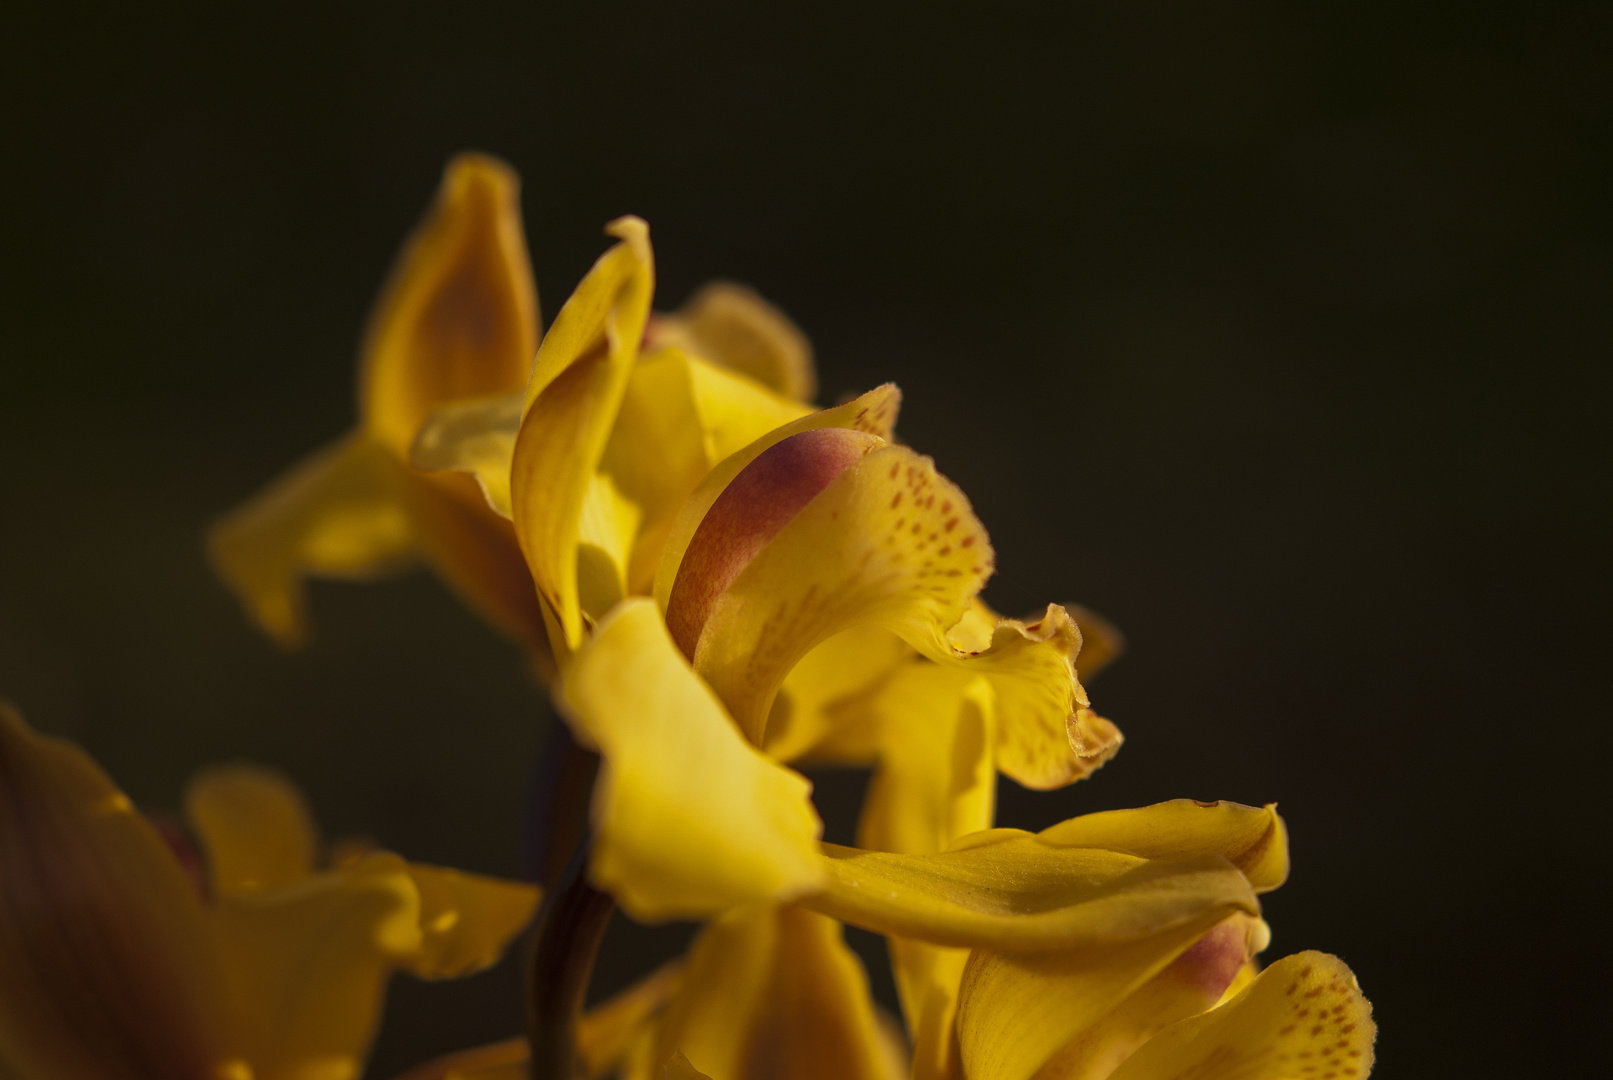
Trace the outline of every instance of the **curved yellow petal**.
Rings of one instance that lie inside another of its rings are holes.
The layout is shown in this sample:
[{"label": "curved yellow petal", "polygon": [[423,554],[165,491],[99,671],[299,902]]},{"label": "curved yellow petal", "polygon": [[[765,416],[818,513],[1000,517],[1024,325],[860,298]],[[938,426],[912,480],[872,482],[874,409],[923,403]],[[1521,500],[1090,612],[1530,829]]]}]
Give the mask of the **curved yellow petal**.
[{"label": "curved yellow petal", "polygon": [[1273,803],[1261,808],[1225,801],[1209,803],[1181,798],[1141,808],[1099,812],[1070,819],[1036,834],[1042,842],[1053,846],[1075,848],[1098,847],[1152,859],[1213,851],[1229,861],[1243,873],[1258,894],[1273,890],[1285,882],[1290,868],[1286,828]]},{"label": "curved yellow petal", "polygon": [[510,471],[512,517],[535,584],[557,615],[567,649],[577,647],[583,638],[583,614],[579,599],[577,559],[581,516],[637,356],[654,284],[653,258],[646,224],[630,216],[613,222],[606,231],[622,240],[599,259],[569,299],[541,343],[528,385]]},{"label": "curved yellow petal", "polygon": [[286,777],[274,771],[250,765],[240,764],[208,768],[189,781],[184,797],[185,813],[203,846],[214,895],[257,892],[294,884],[312,874],[318,841],[317,828],[300,792]]},{"label": "curved yellow petal", "polygon": [[160,838],[98,767],[77,746],[33,733],[16,713],[0,704],[0,973],[0,1058],[24,1078],[73,1077],[214,1079],[225,1061],[226,1031],[219,1004],[222,977],[204,927],[199,896]]},{"label": "curved yellow petal", "polygon": [[691,949],[682,983],[669,1005],[657,1039],[656,1061],[680,1050],[713,1080],[822,1080],[896,1080],[883,1042],[861,963],[845,945],[839,924],[794,906],[769,904],[732,915],[707,926]]},{"label": "curved yellow petal", "polygon": [[961,1058],[968,1077],[992,1080],[1102,1080],[1135,1047],[1162,1028],[1213,1006],[1248,955],[1248,918],[1239,915],[1219,923],[1213,910],[1194,921],[1143,939],[1111,947],[1057,955],[1003,955],[978,951],[971,956],[961,982],[958,1027]]},{"label": "curved yellow petal", "polygon": [[395,572],[409,566],[417,556],[416,532],[407,505],[401,467],[383,445],[363,433],[354,433],[303,460],[246,503],[212,525],[206,543],[214,567],[264,631],[286,648],[298,646],[307,638],[303,575],[362,580]]},{"label": "curved yellow petal", "polygon": [[318,874],[286,889],[221,897],[210,914],[223,959],[237,1038],[253,1068],[254,1080],[350,1080],[359,1076],[378,1022],[386,980],[394,968],[409,961],[421,948],[419,895],[404,861],[382,852],[365,858],[349,870]]},{"label": "curved yellow petal", "polygon": [[1144,1044],[1115,1070],[1110,1080],[1307,1080],[1333,1073],[1341,1080],[1363,1080],[1372,1070],[1376,1029],[1370,1008],[1352,972],[1336,956],[1306,951],[1277,961],[1258,975],[1238,996],[1209,1012],[1179,1022]]},{"label": "curved yellow petal", "polygon": [[432,209],[401,251],[373,311],[361,354],[361,414],[363,427],[400,460],[405,458],[419,428],[431,411],[448,402],[518,389],[527,381],[537,343],[537,300],[521,223],[518,178],[508,166],[490,157],[466,153],[449,161]]},{"label": "curved yellow petal", "polygon": [[664,546],[654,583],[654,595],[661,610],[666,611],[685,553],[707,513],[731,482],[754,460],[777,443],[803,432],[831,428],[842,428],[864,432],[888,440],[892,435],[901,401],[901,393],[894,384],[886,384],[842,405],[813,413],[764,434],[714,465],[680,508]]},{"label": "curved yellow petal", "polygon": [[944,945],[1016,952],[1094,948],[1132,940],[1204,918],[1206,912],[1257,914],[1259,905],[1241,872],[1214,853],[1152,861],[1099,849],[1054,848],[1016,830],[997,829],[985,834],[986,840],[939,854],[902,855],[823,845],[830,882],[826,891],[800,899],[805,906],[872,931]]},{"label": "curved yellow petal", "polygon": [[813,400],[818,389],[810,342],[788,317],[748,287],[720,280],[704,286],[674,314],[652,316],[646,337],[650,347],[677,346],[722,366],[741,373],[787,397],[802,402]]},{"label": "curved yellow petal", "polygon": [[541,890],[529,884],[484,876],[451,869],[412,863],[406,868],[419,894],[420,949],[407,960],[407,970],[424,979],[455,978],[485,969],[500,960],[510,942],[529,924],[541,897]]},{"label": "curved yellow petal", "polygon": [[877,693],[913,656],[913,649],[895,635],[878,626],[862,626],[845,631],[816,646],[790,670],[770,711],[763,748],[769,756],[782,761],[806,760],[815,763],[868,765],[875,762],[881,751],[883,729],[870,720],[871,710],[865,699]]},{"label": "curved yellow petal", "polygon": [[824,872],[814,844],[821,826],[808,798],[808,781],[766,758],[745,743],[717,701],[674,646],[653,602],[643,598],[625,601],[597,627],[594,637],[577,653],[564,676],[559,703],[581,741],[598,748],[603,759],[591,809],[595,836],[590,876],[633,916],[645,920],[705,915],[760,897],[789,897],[822,885]]}]

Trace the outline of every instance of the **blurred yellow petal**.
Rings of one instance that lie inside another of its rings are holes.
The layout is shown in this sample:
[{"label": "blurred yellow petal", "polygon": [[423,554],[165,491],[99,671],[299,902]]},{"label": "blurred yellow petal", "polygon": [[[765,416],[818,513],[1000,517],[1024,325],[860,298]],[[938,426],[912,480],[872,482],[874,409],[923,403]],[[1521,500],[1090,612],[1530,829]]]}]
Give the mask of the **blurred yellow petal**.
[{"label": "blurred yellow petal", "polygon": [[1056,848],[1018,830],[998,829],[969,838],[953,850],[930,855],[902,855],[823,845],[830,882],[826,891],[802,899],[800,903],[846,922],[888,935],[916,938],[934,944],[1012,952],[1090,948],[1125,942],[1200,920],[1207,912],[1256,914],[1259,905],[1241,872],[1215,853],[1151,861],[1100,849]]},{"label": "blurred yellow petal", "polygon": [[1307,1080],[1332,1073],[1342,1080],[1360,1080],[1368,1075],[1373,1065],[1376,1024],[1352,972],[1336,956],[1306,951],[1277,961],[1258,975],[1241,994],[1212,1011],[1179,1022],[1144,1044],[1115,1070],[1110,1080]]},{"label": "blurred yellow petal", "polygon": [[386,980],[392,970],[411,959],[422,946],[419,894],[402,859],[384,853],[367,857],[350,870],[322,873],[286,889],[222,897],[211,912],[215,935],[222,952],[237,1036],[254,1070],[254,1080],[350,1080],[360,1075],[378,1021]]},{"label": "blurred yellow petal", "polygon": [[228,765],[206,769],[191,780],[184,796],[185,812],[205,851],[214,895],[256,892],[298,883],[313,872],[318,840],[316,826],[299,791],[286,777],[273,771],[250,765]]},{"label": "blurred yellow petal", "polygon": [[362,580],[399,571],[417,558],[416,532],[407,509],[400,466],[380,443],[357,432],[307,458],[213,526],[208,535],[208,549],[215,568],[263,630],[285,647],[295,647],[307,638],[303,575]]},{"label": "blurred yellow petal", "polygon": [[100,769],[77,746],[33,733],[16,713],[0,704],[0,973],[0,1056],[18,1075],[36,1080],[87,1077],[127,1080],[173,1077],[183,1080],[215,1080],[225,1065],[226,1033],[220,1006],[221,973],[204,926],[200,898],[164,843]]},{"label": "blurred yellow petal", "polygon": [[788,398],[804,402],[814,399],[817,385],[810,342],[788,317],[748,287],[721,281],[705,285],[674,314],[652,316],[647,337],[653,347],[675,346],[744,375]]},{"label": "blurred yellow petal", "polygon": [[531,1080],[528,1066],[530,1045],[526,1037],[518,1037],[446,1055],[416,1067],[399,1076],[394,1080]]},{"label": "blurred yellow petal", "polygon": [[894,384],[885,384],[843,405],[809,414],[766,433],[722,460],[713,467],[680,508],[663,550],[654,585],[654,594],[661,611],[666,611],[687,548],[711,508],[734,479],[759,456],[783,440],[806,431],[840,428],[863,432],[888,440],[892,434],[901,403],[901,393]]},{"label": "blurred yellow petal", "polygon": [[694,1068],[683,1054],[679,1052],[674,1054],[668,1060],[660,1075],[662,1080],[713,1080],[710,1076]]},{"label": "blurred yellow petal", "polygon": [[665,965],[644,979],[585,1013],[577,1027],[577,1051],[582,1059],[587,1077],[600,1077],[616,1071],[639,1040],[653,1035],[652,1027],[681,982],[683,965],[680,960]]},{"label": "blurred yellow petal", "polygon": [[421,864],[409,864],[407,870],[419,894],[420,950],[409,958],[406,966],[414,975],[429,979],[455,978],[473,973],[497,963],[512,940],[527,926],[536,910],[542,891],[532,885]]},{"label": "blurred yellow petal", "polygon": [[506,165],[487,156],[466,154],[449,161],[433,207],[401,252],[372,313],[363,348],[360,379],[362,426],[402,460],[426,416],[445,403],[519,389],[527,380],[537,343],[537,301],[521,224],[518,177]]},{"label": "blurred yellow petal", "polygon": [[490,508],[506,519],[511,517],[510,468],[525,400],[524,391],[517,390],[501,395],[453,403],[434,412],[422,426],[412,446],[410,460],[415,467],[425,471],[457,471],[469,473],[474,477]]},{"label": "blurred yellow petal", "polygon": [[578,521],[577,542],[577,598],[582,611],[592,620],[596,621],[627,595],[627,569],[642,518],[640,507],[622,493],[609,473],[596,473],[590,482]]},{"label": "blurred yellow petal", "polygon": [[703,929],[689,955],[682,984],[670,1004],[658,1036],[657,1057],[661,1060],[679,1049],[713,1080],[749,1080],[894,1079],[890,1058],[883,1044],[861,963],[843,942],[839,924],[791,905],[766,905],[730,915]]},{"label": "blurred yellow petal", "polygon": [[1152,859],[1214,851],[1238,868],[1258,894],[1270,891],[1284,883],[1288,875],[1289,861],[1286,828],[1273,803],[1261,808],[1225,801],[1208,803],[1181,798],[1141,808],[1100,812],[1069,819],[1036,835],[1044,844],[1073,848],[1097,847]]},{"label": "blurred yellow petal", "polygon": [[[678,981],[681,966],[675,963],[664,966],[640,982],[584,1014],[577,1028],[577,1049],[582,1061],[582,1075],[592,1080],[613,1074],[634,1041],[648,1034],[650,1025],[659,1014]],[[395,1080],[528,1080],[529,1042],[525,1037],[519,1037],[446,1055],[408,1071]]]},{"label": "blurred yellow petal", "polygon": [[647,225],[629,216],[613,222],[607,231],[623,240],[598,260],[561,311],[543,340],[533,367],[511,465],[510,482],[513,521],[536,586],[557,614],[567,648],[575,648],[583,638],[583,614],[578,597],[577,560],[581,516],[637,356],[653,290],[654,274]]},{"label": "blurred yellow petal", "polygon": [[419,545],[437,572],[466,603],[493,626],[533,650],[547,650],[548,637],[540,600],[521,552],[513,525],[493,511],[468,477],[456,475],[425,475],[411,473],[405,486]]},{"label": "blurred yellow petal", "polygon": [[599,749],[603,759],[591,809],[595,836],[590,876],[637,919],[654,920],[709,914],[760,897],[789,897],[821,886],[825,873],[815,845],[821,826],[808,798],[810,786],[802,777],[772,762],[745,743],[718,702],[674,646],[652,600],[635,598],[617,607],[574,658],[564,677],[560,705],[580,740]]},{"label": "blurred yellow petal", "polygon": [[1103,1080],[1132,1049],[1162,1028],[1213,1006],[1248,954],[1248,920],[1240,915],[1215,925],[1219,916],[1212,911],[1189,923],[1126,944],[1062,954],[1006,956],[977,950],[971,957],[962,979],[958,1017],[959,1046],[966,1075],[983,1080],[1076,1080]]}]

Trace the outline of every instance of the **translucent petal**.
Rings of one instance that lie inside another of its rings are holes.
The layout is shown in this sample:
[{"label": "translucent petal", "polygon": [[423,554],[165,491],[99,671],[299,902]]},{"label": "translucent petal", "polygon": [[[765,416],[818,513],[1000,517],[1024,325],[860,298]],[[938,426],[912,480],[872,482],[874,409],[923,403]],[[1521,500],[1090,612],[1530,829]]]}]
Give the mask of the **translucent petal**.
[{"label": "translucent petal", "polygon": [[1209,1012],[1179,1022],[1146,1043],[1114,1071],[1111,1080],[1305,1080],[1333,1073],[1341,1080],[1359,1080],[1371,1073],[1376,1026],[1353,973],[1336,956],[1306,951],[1277,961],[1258,975],[1238,996]]},{"label": "translucent petal", "polygon": [[313,873],[318,840],[316,825],[299,791],[286,777],[274,771],[248,765],[229,765],[206,769],[190,781],[184,797],[186,815],[204,847],[214,895],[257,892],[298,883]]},{"label": "translucent petal", "polygon": [[226,1060],[227,1035],[219,1001],[222,976],[203,923],[199,896],[161,839],[87,755],[68,743],[34,734],[7,706],[0,707],[0,917],[0,1057],[24,1078],[95,1077],[110,1080],[212,1080]]},{"label": "translucent petal", "polygon": [[362,352],[360,380],[362,425],[399,460],[404,458],[422,423],[434,409],[449,402],[515,390],[526,382],[537,343],[537,302],[521,224],[518,179],[504,163],[482,155],[460,155],[449,162],[433,208],[401,251],[372,313]]},{"label": "translucent petal", "polygon": [[814,843],[821,826],[808,798],[810,784],[746,744],[715,698],[673,644],[652,601],[627,600],[599,625],[594,636],[576,655],[564,678],[560,705],[580,740],[599,749],[603,759],[591,809],[596,841],[590,875],[634,917],[649,920],[708,914],[763,896],[788,897],[821,886],[825,873]]}]

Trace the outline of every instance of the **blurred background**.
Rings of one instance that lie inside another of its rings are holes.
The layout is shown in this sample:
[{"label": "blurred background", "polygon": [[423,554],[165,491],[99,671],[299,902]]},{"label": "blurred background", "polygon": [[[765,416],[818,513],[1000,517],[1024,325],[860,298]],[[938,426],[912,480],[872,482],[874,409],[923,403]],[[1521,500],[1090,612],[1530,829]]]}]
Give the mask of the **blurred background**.
[{"label": "blurred background", "polygon": [[[281,767],[304,784],[330,836],[363,832],[416,859],[515,874],[531,765],[551,717],[517,654],[422,573],[377,586],[315,585],[313,645],[286,656],[253,631],[202,561],[205,524],[352,421],[354,349],[374,290],[455,150],[485,149],[518,168],[541,299],[550,317],[606,243],[601,225],[627,211],[652,223],[663,309],[717,275],[750,283],[789,312],[815,341],[825,401],[894,378],[907,394],[900,432],[968,491],[999,552],[989,600],[1012,613],[1077,599],[1119,623],[1131,651],[1090,688],[1129,742],[1094,779],[1050,796],[1004,788],[1001,822],[1035,829],[1072,814],[1181,796],[1280,802],[1292,831],[1295,874],[1268,902],[1275,954],[1320,947],[1350,962],[1378,1010],[1381,1076],[1560,1074],[1587,1064],[1607,1025],[1607,830],[1591,818],[1605,782],[1603,446],[1613,327],[1613,9],[1604,3],[1235,2],[733,6],[347,4],[296,15],[281,5],[65,7],[13,13],[1,46],[5,159],[0,226],[0,688],[41,728],[80,740],[144,807],[175,807],[185,777],[204,762],[244,757]],[[508,965],[460,984],[396,982],[371,1075],[518,1030],[517,974]],[[617,920],[598,977],[606,990],[674,948],[682,930],[636,931]],[[861,778],[818,774],[830,835],[847,836]]]}]

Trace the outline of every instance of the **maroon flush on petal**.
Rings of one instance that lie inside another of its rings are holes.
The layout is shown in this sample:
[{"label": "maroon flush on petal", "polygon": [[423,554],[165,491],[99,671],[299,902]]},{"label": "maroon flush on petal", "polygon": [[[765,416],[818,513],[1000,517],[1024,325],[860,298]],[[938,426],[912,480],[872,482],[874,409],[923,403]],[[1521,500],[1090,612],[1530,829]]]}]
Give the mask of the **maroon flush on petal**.
[{"label": "maroon flush on petal", "polygon": [[673,638],[681,650],[692,659],[701,634],[716,602],[751,561],[791,520],[839,474],[884,441],[873,435],[844,428],[825,428],[796,433],[765,450],[728,484],[701,521],[682,559],[668,600],[667,621]]}]

